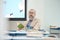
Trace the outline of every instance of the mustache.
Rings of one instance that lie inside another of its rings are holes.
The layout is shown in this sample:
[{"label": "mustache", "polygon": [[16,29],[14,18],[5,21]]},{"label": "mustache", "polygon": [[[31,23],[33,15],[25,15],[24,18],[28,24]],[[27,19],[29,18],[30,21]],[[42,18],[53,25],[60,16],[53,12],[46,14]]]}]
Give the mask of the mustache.
[{"label": "mustache", "polygon": [[32,16],[31,14],[30,16]]},{"label": "mustache", "polygon": [[31,14],[29,17],[33,17]]}]

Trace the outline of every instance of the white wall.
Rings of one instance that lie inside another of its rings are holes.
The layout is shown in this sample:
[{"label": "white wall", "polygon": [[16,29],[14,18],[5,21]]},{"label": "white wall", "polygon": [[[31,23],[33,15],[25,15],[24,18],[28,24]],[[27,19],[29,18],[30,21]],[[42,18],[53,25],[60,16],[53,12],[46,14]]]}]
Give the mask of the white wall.
[{"label": "white wall", "polygon": [[3,40],[5,36],[3,35],[5,34],[7,30],[7,26],[8,22],[7,21],[5,17],[4,19],[3,12],[3,2],[4,1],[0,0],[0,40]]},{"label": "white wall", "polygon": [[60,0],[45,0],[44,6],[45,4],[44,8],[45,6],[44,11],[45,9],[44,16],[44,28],[47,30],[49,30],[49,27],[50,25],[60,27]]}]

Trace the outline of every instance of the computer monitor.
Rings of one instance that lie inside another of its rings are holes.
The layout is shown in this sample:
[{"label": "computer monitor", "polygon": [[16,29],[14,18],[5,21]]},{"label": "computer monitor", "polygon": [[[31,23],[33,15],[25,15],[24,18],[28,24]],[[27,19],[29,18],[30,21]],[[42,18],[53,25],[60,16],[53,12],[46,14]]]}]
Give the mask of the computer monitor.
[{"label": "computer monitor", "polygon": [[27,15],[27,0],[5,0],[4,3],[4,17],[8,18],[10,21],[25,21],[27,16],[26,13]]}]

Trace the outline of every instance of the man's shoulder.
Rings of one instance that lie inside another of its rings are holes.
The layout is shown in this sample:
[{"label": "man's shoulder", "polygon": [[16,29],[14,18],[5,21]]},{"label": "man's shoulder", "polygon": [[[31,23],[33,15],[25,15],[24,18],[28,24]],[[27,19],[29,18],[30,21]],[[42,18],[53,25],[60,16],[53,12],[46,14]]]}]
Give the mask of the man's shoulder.
[{"label": "man's shoulder", "polygon": [[33,19],[39,21],[41,20],[38,18]]}]

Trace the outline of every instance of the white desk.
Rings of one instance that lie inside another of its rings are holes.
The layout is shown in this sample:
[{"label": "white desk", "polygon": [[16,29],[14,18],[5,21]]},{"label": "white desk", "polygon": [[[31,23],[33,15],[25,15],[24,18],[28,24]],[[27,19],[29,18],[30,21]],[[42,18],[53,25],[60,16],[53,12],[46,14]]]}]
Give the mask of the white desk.
[{"label": "white desk", "polygon": [[[6,36],[5,39],[12,40],[44,40],[48,38],[50,37],[42,37],[36,36],[38,37],[34,36]],[[24,31],[22,32],[16,31],[18,32],[8,32],[13,34],[18,33],[28,33]],[[35,33],[36,35],[36,32],[29,32],[31,33]],[[45,34],[47,33],[49,32],[45,32]],[[55,37],[54,39],[56,39]]]},{"label": "white desk", "polygon": [[22,36],[19,36],[15,37],[11,38],[13,37],[5,37],[5,39],[10,40],[47,40],[51,39],[51,40],[55,39],[53,40],[58,40],[58,38],[54,38],[44,37],[41,38],[37,37],[32,37]]}]

